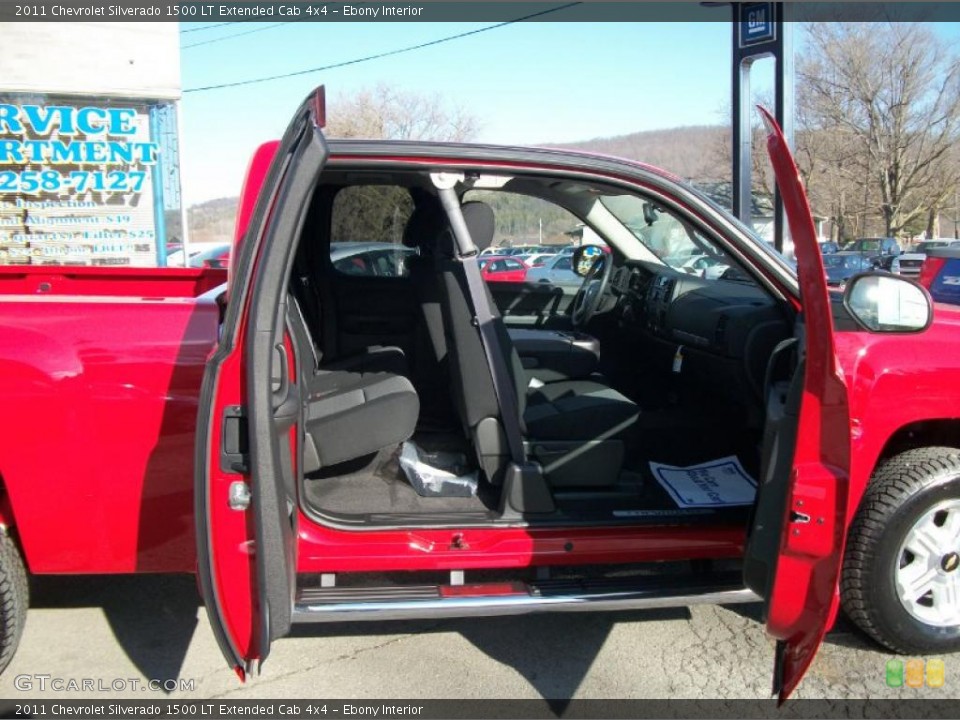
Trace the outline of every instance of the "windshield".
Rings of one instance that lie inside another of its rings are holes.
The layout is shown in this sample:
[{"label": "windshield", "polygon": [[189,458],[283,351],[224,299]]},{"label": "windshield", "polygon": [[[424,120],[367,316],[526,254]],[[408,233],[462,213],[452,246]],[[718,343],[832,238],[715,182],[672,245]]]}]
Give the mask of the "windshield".
[{"label": "windshield", "polygon": [[925,252],[931,249],[945,247],[949,244],[945,241],[923,241],[918,244],[916,250],[918,252]]},{"label": "windshield", "polygon": [[600,202],[651,252],[661,261],[671,268],[710,279],[750,281],[743,273],[732,271],[735,264],[722,249],[687,222],[650,200],[633,195],[608,195],[600,198]]},{"label": "windshield", "polygon": [[721,214],[742,232],[754,240],[758,248],[777,263],[795,275],[796,269],[796,263],[794,259],[786,256],[776,249],[773,243],[760,235],[755,228],[742,221],[704,192],[696,187],[686,186],[686,190]]},{"label": "windshield", "polygon": [[677,218],[648,200],[632,195],[619,195],[601,197],[602,204],[638,239],[665,264],[678,268],[694,256],[702,255],[721,256],[721,252],[716,246],[685,225]]}]

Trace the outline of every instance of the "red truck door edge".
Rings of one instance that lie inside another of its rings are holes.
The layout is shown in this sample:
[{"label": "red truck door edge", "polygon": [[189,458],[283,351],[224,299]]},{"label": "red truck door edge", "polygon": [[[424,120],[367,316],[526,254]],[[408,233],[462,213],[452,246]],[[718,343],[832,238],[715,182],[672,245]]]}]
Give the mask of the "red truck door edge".
[{"label": "red truck door edge", "polygon": [[802,327],[796,340],[782,343],[771,360],[767,385],[767,413],[760,487],[744,560],[745,584],[765,599],[766,631],[777,639],[773,689],[782,703],[796,687],[811,663],[834,616],[839,602],[837,588],[845,535],[844,521],[849,489],[850,445],[847,387],[836,356],[830,301],[812,217],[795,163],[779,127],[766,109],[759,108],[768,130],[768,150],[794,242],[802,303]]},{"label": "red truck door edge", "polygon": [[281,141],[252,214],[244,242],[231,265],[236,267],[219,345],[209,359],[201,389],[195,457],[195,516],[197,525],[198,575],[213,632],[229,665],[244,679],[254,660],[267,658],[271,640],[289,632],[296,565],[295,503],[290,496],[294,489],[301,407],[299,378],[291,363],[283,325],[286,309],[284,282],[304,209],[328,154],[317,120],[317,93],[305,100]]}]

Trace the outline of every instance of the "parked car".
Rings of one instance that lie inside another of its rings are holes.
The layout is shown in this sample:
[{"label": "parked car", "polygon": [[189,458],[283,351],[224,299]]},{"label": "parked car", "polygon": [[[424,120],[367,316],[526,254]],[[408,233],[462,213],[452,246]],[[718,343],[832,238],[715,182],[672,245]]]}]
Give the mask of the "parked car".
[{"label": "parked car", "polygon": [[527,267],[518,257],[498,256],[484,256],[480,262],[481,273],[484,279],[489,282],[524,282],[528,271]]},{"label": "parked car", "polygon": [[840,247],[837,242],[831,241],[823,241],[819,242],[820,252],[825,255],[836,253],[840,251]]},{"label": "parked car", "polygon": [[[383,141],[326,141],[319,91],[301,104],[282,139],[262,145],[251,163],[238,208],[230,281],[222,269],[0,267],[0,526],[0,666],[10,661],[24,627],[30,574],[196,572],[212,632],[230,668],[241,678],[268,658],[271,645],[305,623],[516,614],[762,601],[765,629],[775,639],[774,690],[784,700],[799,683],[842,604],[855,624],[892,652],[939,656],[960,648],[956,530],[960,525],[960,312],[941,311],[916,284],[892,274],[867,273],[849,283],[842,304],[830,301],[812,218],[787,143],[768,112],[768,147],[796,247],[796,272],[726,211],[669,173],[633,161],[555,150]],[[575,294],[536,284],[482,283],[476,254],[494,235],[491,205],[464,199],[474,184],[556,201],[580,220],[603,215],[597,231],[613,249],[584,262],[584,247],[567,256],[583,285]],[[422,253],[404,278],[338,271],[342,247],[331,247],[338,195],[373,178],[391,198]],[[707,246],[736,271],[737,280],[699,278],[665,264],[628,224],[645,215],[670,226],[674,245]],[[436,387],[452,418],[439,434],[421,411]],[[711,571],[709,559],[739,564],[743,571]]]},{"label": "parked car", "polygon": [[870,260],[873,267],[880,269],[890,270],[894,259],[902,253],[896,238],[860,238],[844,246],[842,250],[846,252],[855,252]]},{"label": "parked car", "polygon": [[937,248],[960,247],[960,240],[950,239],[936,239],[922,241],[911,251],[903,253],[892,261],[891,271],[905,276],[918,277],[927,254],[931,250]]},{"label": "parked car", "polygon": [[496,254],[502,256],[520,256],[534,252],[537,248],[537,246],[525,245],[521,245],[517,246],[502,246],[495,248],[488,248],[488,250],[493,250],[492,254]]},{"label": "parked car", "polygon": [[935,302],[953,305],[960,305],[960,246],[952,244],[947,247],[931,248],[926,254],[918,280],[921,285],[927,289]]},{"label": "parked car", "polygon": [[184,256],[184,251],[181,244],[179,249],[170,251],[167,256],[167,267],[189,267],[189,258],[193,257],[203,251],[207,244],[193,245],[192,243],[188,249],[188,254],[186,258]]},{"label": "parked car", "polygon": [[524,255],[514,256],[523,261],[528,268],[540,267],[544,265],[548,260],[552,260],[559,253],[548,253],[538,252]]},{"label": "parked car", "polygon": [[545,261],[543,265],[527,270],[526,282],[549,283],[555,285],[580,286],[583,279],[574,272],[572,260],[573,254],[572,249],[570,253],[562,252]]},{"label": "parked car", "polygon": [[823,255],[822,260],[829,285],[843,288],[848,280],[855,275],[864,272],[874,269],[874,263],[870,258],[854,252],[841,251],[837,253]]},{"label": "parked car", "polygon": [[215,268],[226,269],[230,263],[231,244],[217,244],[213,246],[191,255],[188,261],[190,267]]},{"label": "parked car", "polygon": [[330,259],[333,267],[339,272],[347,275],[387,277],[399,277],[407,275],[406,262],[411,255],[417,254],[417,250],[400,244],[384,242],[339,242],[330,244]]}]

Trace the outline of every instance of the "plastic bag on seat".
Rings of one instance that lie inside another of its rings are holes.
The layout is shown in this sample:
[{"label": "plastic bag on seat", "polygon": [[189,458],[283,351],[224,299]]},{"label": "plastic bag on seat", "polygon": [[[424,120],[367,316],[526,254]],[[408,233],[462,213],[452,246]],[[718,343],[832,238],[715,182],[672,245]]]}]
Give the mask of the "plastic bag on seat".
[{"label": "plastic bag on seat", "polygon": [[403,442],[398,460],[404,473],[419,496],[426,497],[471,497],[477,494],[478,470],[466,473],[466,458],[463,454],[439,451],[435,452],[425,452],[412,441]]}]

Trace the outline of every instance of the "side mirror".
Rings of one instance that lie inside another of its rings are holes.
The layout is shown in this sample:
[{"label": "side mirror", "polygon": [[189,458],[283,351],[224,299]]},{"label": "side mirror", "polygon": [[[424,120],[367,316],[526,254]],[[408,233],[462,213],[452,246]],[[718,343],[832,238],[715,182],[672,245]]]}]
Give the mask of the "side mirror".
[{"label": "side mirror", "polygon": [[864,273],[851,279],[847,284],[843,300],[845,307],[865,329],[875,332],[918,332],[926,329],[932,320],[933,311],[931,298],[925,289],[916,283],[899,276],[886,273]]},{"label": "side mirror", "polygon": [[603,255],[604,249],[596,245],[584,245],[575,249],[572,258],[572,268],[575,274],[581,277],[585,277],[599,257]]}]

